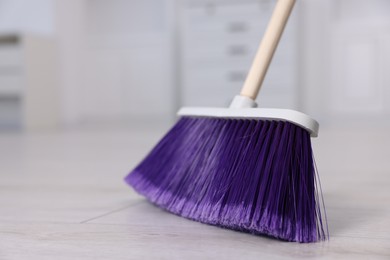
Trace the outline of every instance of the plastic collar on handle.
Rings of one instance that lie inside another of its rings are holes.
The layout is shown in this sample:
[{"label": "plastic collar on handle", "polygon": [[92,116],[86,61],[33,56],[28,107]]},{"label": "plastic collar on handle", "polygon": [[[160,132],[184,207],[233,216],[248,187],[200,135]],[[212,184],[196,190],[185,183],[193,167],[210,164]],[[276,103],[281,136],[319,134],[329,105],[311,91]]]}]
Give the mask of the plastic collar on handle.
[{"label": "plastic collar on handle", "polygon": [[230,105],[230,108],[255,108],[258,106],[256,102],[252,99],[248,97],[239,95],[236,95]]}]

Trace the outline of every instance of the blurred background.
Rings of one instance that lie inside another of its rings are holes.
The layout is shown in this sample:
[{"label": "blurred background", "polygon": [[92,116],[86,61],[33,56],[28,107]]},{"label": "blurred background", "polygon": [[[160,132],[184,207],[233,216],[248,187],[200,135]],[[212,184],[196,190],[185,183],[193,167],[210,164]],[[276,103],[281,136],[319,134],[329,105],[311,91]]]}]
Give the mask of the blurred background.
[{"label": "blurred background", "polygon": [[[231,252],[225,236],[219,242],[225,246],[219,248],[199,234],[204,231],[189,226],[182,230],[197,229],[192,238],[204,242],[200,243],[174,235],[182,226],[162,213],[154,215],[145,202],[131,204],[136,195],[122,180],[125,175],[136,166],[175,122],[177,110],[182,106],[206,106],[227,107],[242,86],[275,4],[277,0],[0,0],[0,209],[0,240],[6,242],[0,251],[0,259],[6,259],[8,255],[35,254],[46,256],[90,256],[95,253],[101,258],[103,250],[112,259],[129,249],[129,256],[139,247],[147,253],[168,250],[168,255],[174,252],[170,246],[161,246],[160,241],[173,241],[166,238],[183,240],[178,245],[195,256],[210,245],[214,253]],[[246,253],[280,253],[284,256],[311,257],[333,251],[330,258],[352,252],[355,259],[377,253],[383,258],[389,255],[390,199],[390,0],[298,0],[257,101],[260,107],[290,108],[304,112],[320,122],[319,138],[311,139],[323,189],[331,236],[338,236],[338,242],[316,247],[279,247],[267,243],[263,246],[244,240],[237,246],[253,246],[253,252],[236,251]],[[126,230],[139,232],[140,236],[127,235]],[[84,227],[87,222],[103,225]],[[19,245],[26,245],[28,250],[21,250]]]},{"label": "blurred background", "polygon": [[[85,124],[103,125],[108,124],[128,124],[160,121],[172,123],[179,106],[227,106],[242,85],[273,8],[275,1],[266,0],[67,0],[0,0],[0,129],[9,131],[62,129]],[[368,124],[381,126],[390,122],[390,73],[390,0],[299,0],[272,65],[258,100],[260,106],[298,109],[318,119],[322,125]]]}]

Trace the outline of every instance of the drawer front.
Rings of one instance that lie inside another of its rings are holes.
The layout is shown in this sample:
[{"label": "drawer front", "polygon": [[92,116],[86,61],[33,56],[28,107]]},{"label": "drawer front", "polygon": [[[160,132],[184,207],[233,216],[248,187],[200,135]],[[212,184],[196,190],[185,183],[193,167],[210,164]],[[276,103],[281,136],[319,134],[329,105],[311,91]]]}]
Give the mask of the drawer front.
[{"label": "drawer front", "polygon": [[185,65],[191,65],[212,66],[216,62],[224,64],[229,63],[242,63],[248,66],[253,59],[256,52],[258,46],[253,44],[239,43],[235,43],[233,44],[224,44],[219,47],[198,48],[190,49],[184,48],[184,61]]},{"label": "drawer front", "polygon": [[0,98],[0,130],[5,130],[3,129],[12,130],[21,129],[22,125],[22,109],[21,100],[18,98]]},{"label": "drawer front", "polygon": [[0,44],[0,74],[2,69],[13,68],[17,68],[21,66],[22,65],[21,58],[21,49],[15,46],[1,46]]},{"label": "drawer front", "polygon": [[228,38],[235,38],[239,37],[244,38],[250,36],[257,36],[261,37],[266,28],[266,22],[258,18],[252,20],[245,17],[240,18],[242,19],[237,18],[233,19],[223,19],[213,22],[206,27],[201,27],[195,26],[190,23],[185,25],[184,36],[188,38],[189,40],[194,41],[198,40],[202,41],[207,39],[211,42],[213,39]]},{"label": "drawer front", "polygon": [[202,48],[202,46],[209,46],[220,47],[222,43],[233,44],[239,39],[245,43],[254,43],[258,44],[267,26],[269,17],[268,2],[260,1],[243,3],[233,3],[205,4],[201,5],[187,6],[184,10],[182,25],[182,37],[184,45],[191,45],[196,48]]},{"label": "drawer front", "polygon": [[0,74],[0,96],[17,96],[21,94],[22,88],[22,77],[19,75],[4,75]]},{"label": "drawer front", "polygon": [[267,20],[274,4],[269,1],[263,1],[259,0],[257,1],[248,2],[226,3],[214,3],[194,5],[190,4],[184,7],[185,9],[185,15],[187,19],[187,23],[196,31],[213,30],[220,25],[225,24],[230,25],[225,28],[234,33],[238,33],[246,31],[248,28],[246,22],[249,21],[262,21]]},{"label": "drawer front", "polygon": [[238,94],[247,74],[247,68],[232,67],[230,68],[217,68],[211,69],[207,68],[203,69],[189,69],[184,75],[182,96],[184,105],[189,106],[212,106],[227,107],[230,103],[233,97]]},{"label": "drawer front", "polygon": [[262,36],[266,28],[266,22],[261,20],[260,18],[250,19],[243,16],[240,20],[237,16],[236,18],[216,20],[207,26],[203,27],[196,26],[190,23],[184,23],[182,30],[182,40],[185,45],[191,45],[194,47],[199,47],[212,46],[217,47],[224,43],[227,44],[234,44],[238,41],[246,43],[253,43],[259,44]]}]

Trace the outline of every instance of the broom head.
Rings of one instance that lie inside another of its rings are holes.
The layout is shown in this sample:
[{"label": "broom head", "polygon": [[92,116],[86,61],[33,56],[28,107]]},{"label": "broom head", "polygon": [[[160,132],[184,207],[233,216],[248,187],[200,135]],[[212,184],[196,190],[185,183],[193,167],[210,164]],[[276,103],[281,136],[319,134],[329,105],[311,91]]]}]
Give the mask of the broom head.
[{"label": "broom head", "polygon": [[158,206],[173,213],[199,222],[260,235],[264,235],[288,241],[313,242],[325,239],[327,235],[325,231],[320,210],[323,202],[318,184],[315,165],[312,153],[311,136],[316,138],[318,131],[318,123],[306,115],[293,110],[246,108],[184,108],[178,112],[181,117],[175,125],[146,157],[125,179],[136,191]]}]

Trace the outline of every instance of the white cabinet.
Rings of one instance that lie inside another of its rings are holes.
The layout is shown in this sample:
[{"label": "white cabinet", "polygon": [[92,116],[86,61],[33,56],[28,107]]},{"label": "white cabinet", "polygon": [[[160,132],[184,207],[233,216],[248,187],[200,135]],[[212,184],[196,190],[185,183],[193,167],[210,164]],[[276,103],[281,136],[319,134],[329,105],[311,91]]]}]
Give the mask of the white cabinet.
[{"label": "white cabinet", "polygon": [[[189,106],[228,106],[233,97],[239,93],[272,13],[274,5],[273,1],[258,0],[246,1],[194,1],[188,0],[181,3],[179,8],[180,18],[180,40],[181,104]],[[273,61],[258,100],[259,106],[294,108],[297,104],[297,66],[296,23],[293,16],[290,22]]]},{"label": "white cabinet", "polygon": [[302,75],[305,110],[323,123],[338,125],[348,124],[357,122],[362,125],[377,124],[389,124],[390,106],[390,93],[389,89],[390,79],[388,71],[390,56],[390,1],[384,0],[374,0],[370,1],[362,0],[303,0],[304,7],[303,18],[307,22],[302,24],[303,35],[302,46],[305,52],[302,65]]},{"label": "white cabinet", "polygon": [[48,129],[57,126],[59,115],[57,85],[57,75],[55,59],[55,44],[51,39],[30,35],[9,34],[5,35],[0,35],[0,129],[25,129],[29,130]]}]

